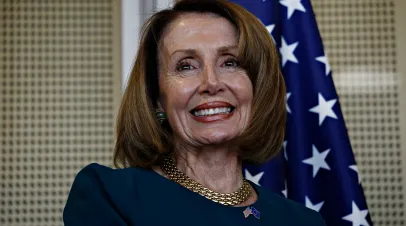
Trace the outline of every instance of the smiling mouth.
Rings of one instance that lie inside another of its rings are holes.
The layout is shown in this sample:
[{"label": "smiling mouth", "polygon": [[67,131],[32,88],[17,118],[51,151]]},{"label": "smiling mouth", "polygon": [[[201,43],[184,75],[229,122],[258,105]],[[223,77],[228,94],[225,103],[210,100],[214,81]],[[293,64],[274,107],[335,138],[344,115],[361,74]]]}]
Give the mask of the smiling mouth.
[{"label": "smiling mouth", "polygon": [[194,116],[199,117],[211,116],[216,115],[224,115],[229,114],[236,108],[234,107],[220,107],[218,108],[213,108],[197,110],[192,110],[191,112]]},{"label": "smiling mouth", "polygon": [[198,106],[190,111],[190,112],[195,120],[200,122],[205,123],[222,120],[226,120],[232,116],[236,107],[235,107],[229,103],[225,102],[215,101],[217,102],[209,102]]}]

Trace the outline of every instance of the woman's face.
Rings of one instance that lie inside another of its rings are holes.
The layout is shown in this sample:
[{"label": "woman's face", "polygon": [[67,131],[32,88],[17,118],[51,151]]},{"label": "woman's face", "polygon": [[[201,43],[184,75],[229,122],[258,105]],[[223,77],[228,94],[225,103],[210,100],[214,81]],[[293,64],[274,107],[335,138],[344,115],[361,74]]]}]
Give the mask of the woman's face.
[{"label": "woman's face", "polygon": [[163,35],[159,53],[159,70],[160,104],[167,115],[169,123],[177,140],[185,144],[193,146],[216,145],[223,144],[239,135],[246,127],[249,122],[253,92],[252,84],[245,70],[239,66],[237,59],[237,50],[238,35],[236,29],[227,19],[209,14],[188,13],[183,15],[171,24]]}]

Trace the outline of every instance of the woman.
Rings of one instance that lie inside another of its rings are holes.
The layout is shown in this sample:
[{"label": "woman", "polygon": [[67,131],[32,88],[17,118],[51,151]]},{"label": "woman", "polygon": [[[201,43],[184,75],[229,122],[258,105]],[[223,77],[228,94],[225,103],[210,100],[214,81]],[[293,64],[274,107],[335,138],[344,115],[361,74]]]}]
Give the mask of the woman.
[{"label": "woman", "polygon": [[283,140],[285,121],[285,88],[279,65],[276,49],[270,36],[260,21],[240,6],[223,0],[179,0],[172,9],[158,12],[145,24],[138,54],[119,113],[117,125],[118,136],[115,149],[115,164],[125,168],[115,170],[96,164],[87,165],[75,178],[64,212],[65,225],[242,225],[324,225],[322,218],[315,212],[245,180],[242,174],[242,161],[262,163],[268,160],[280,150]]}]

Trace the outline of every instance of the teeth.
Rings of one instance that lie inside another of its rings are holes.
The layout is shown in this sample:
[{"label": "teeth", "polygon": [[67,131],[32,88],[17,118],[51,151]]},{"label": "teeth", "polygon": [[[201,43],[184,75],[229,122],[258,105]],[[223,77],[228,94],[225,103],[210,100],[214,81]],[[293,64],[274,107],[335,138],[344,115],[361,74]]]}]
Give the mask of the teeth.
[{"label": "teeth", "polygon": [[231,108],[229,107],[225,107],[221,108],[215,108],[198,110],[193,112],[194,115],[197,116],[203,116],[219,114],[227,114],[231,112]]}]

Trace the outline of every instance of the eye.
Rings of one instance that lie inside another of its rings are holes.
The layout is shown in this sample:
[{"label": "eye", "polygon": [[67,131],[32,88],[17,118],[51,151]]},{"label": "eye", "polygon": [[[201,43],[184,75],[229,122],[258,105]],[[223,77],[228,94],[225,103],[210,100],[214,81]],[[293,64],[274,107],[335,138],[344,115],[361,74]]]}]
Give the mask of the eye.
[{"label": "eye", "polygon": [[185,61],[181,61],[183,62],[178,63],[176,67],[176,71],[182,72],[180,71],[191,70],[195,68],[189,63]]},{"label": "eye", "polygon": [[225,61],[223,65],[226,67],[237,67],[239,66],[239,62],[237,60],[233,59],[229,59]]}]

